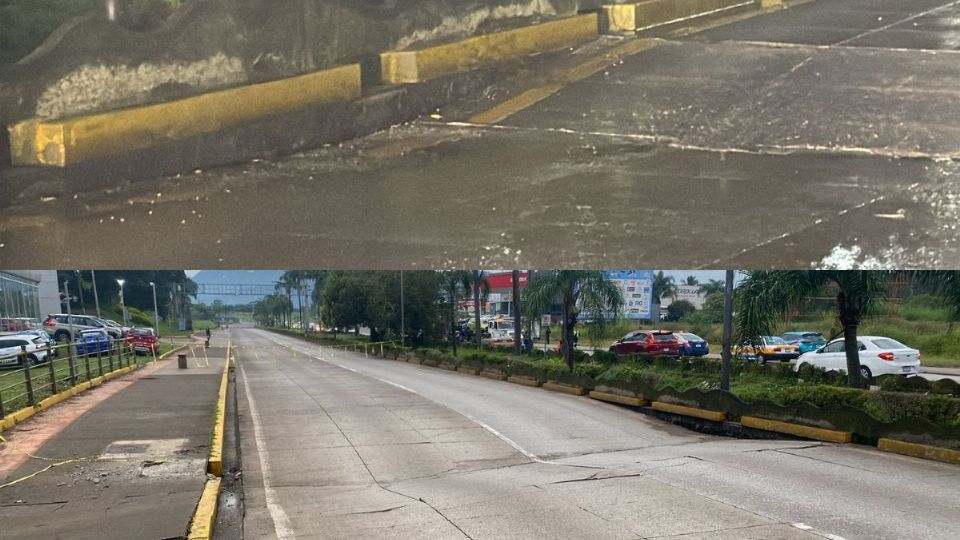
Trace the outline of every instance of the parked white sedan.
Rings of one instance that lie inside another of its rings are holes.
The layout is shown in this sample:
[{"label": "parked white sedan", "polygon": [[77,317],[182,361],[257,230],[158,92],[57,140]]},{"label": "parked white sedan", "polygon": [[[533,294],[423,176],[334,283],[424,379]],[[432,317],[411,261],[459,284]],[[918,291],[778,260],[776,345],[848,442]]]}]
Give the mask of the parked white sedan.
[{"label": "parked white sedan", "polygon": [[36,364],[46,360],[46,352],[45,348],[47,344],[44,338],[28,335],[9,335],[7,336],[0,336],[0,366],[7,367],[11,367],[22,366],[20,355],[25,347],[27,359],[31,364]]},{"label": "parked white sedan", "polygon": [[[920,367],[920,351],[909,347],[891,338],[879,336],[858,336],[859,357],[861,366],[861,376],[868,380],[876,376],[888,374],[907,375],[917,375]],[[816,350],[801,355],[794,366],[797,371],[802,365],[809,364],[830,371],[846,371],[846,358],[844,340],[839,338]]]}]

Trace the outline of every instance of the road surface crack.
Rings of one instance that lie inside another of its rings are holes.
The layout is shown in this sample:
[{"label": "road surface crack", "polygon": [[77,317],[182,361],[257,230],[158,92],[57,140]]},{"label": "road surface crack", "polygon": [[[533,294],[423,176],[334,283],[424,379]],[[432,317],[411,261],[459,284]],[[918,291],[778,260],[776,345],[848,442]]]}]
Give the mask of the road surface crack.
[{"label": "road surface crack", "polygon": [[390,507],[390,508],[374,510],[357,512],[351,512],[350,515],[374,514],[379,513],[386,513],[398,509],[404,508],[409,505],[400,505],[398,506]]}]

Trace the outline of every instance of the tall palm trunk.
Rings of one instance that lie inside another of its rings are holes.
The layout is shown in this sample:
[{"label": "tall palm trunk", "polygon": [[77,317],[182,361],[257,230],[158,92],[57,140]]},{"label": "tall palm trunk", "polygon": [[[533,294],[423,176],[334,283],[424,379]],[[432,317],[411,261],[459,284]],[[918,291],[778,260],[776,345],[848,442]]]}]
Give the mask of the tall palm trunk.
[{"label": "tall palm trunk", "polygon": [[521,344],[521,335],[522,331],[520,305],[520,297],[519,274],[519,270],[513,270],[512,275],[512,314],[514,318],[514,351],[516,355],[520,355],[522,351]]},{"label": "tall palm trunk", "polygon": [[453,346],[453,356],[457,358],[458,338],[456,328],[456,311],[455,304],[452,300],[454,291],[451,291],[450,314],[450,333],[451,339]]},{"label": "tall palm trunk", "polygon": [[844,345],[847,366],[848,382],[851,388],[860,388],[862,384],[860,369],[859,350],[857,336],[861,314],[859,308],[850,304],[847,300],[846,295],[841,291],[837,297],[839,319],[843,327]]},{"label": "tall palm trunk", "polygon": [[474,270],[474,288],[473,286],[475,329],[475,346],[479,349],[481,345],[482,335],[480,324],[480,273],[478,270]]},{"label": "tall palm trunk", "polygon": [[566,364],[571,372],[574,366],[573,355],[574,348],[573,337],[573,329],[575,322],[575,318],[572,314],[574,303],[572,300],[571,295],[565,294],[563,304],[563,318],[562,327],[563,341],[562,350]]}]

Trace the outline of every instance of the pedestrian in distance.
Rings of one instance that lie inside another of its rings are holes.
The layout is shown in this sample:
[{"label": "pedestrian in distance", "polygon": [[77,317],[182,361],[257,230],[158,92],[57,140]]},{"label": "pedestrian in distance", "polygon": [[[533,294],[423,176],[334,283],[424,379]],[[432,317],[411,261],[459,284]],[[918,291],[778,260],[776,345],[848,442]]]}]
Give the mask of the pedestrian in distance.
[{"label": "pedestrian in distance", "polygon": [[551,330],[549,326],[548,326],[545,331],[545,344],[549,346],[550,340]]}]

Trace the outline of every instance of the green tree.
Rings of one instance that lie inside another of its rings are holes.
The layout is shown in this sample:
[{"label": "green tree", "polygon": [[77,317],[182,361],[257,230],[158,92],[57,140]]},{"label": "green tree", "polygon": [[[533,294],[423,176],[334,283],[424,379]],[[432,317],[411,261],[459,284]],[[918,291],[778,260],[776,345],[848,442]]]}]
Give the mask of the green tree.
[{"label": "green tree", "polygon": [[688,275],[684,281],[684,285],[691,286],[696,286],[700,285],[699,279],[692,275]]},{"label": "green tree", "polygon": [[671,302],[667,309],[667,318],[671,321],[678,321],[682,318],[696,312],[696,307],[690,302],[686,300],[679,300]]},{"label": "green tree", "polygon": [[662,300],[666,298],[675,298],[677,293],[677,288],[674,277],[666,275],[663,271],[659,271],[654,275],[654,279],[652,284],[653,300],[654,305],[652,306],[651,315],[653,322],[659,321],[660,313],[660,308]]},{"label": "green tree", "polygon": [[[470,296],[473,277],[471,271],[456,270],[440,272],[440,280],[439,278],[440,291],[446,303],[449,326],[448,325],[450,341],[453,345],[453,355],[456,356],[458,347],[456,307],[459,301]],[[480,329],[475,329],[479,333]]]},{"label": "green tree", "polygon": [[700,285],[700,292],[707,297],[713,294],[723,294],[725,288],[725,284],[723,280],[711,279],[706,283]]},{"label": "green tree", "polygon": [[736,337],[739,342],[758,342],[761,335],[775,334],[775,326],[808,297],[819,295],[830,286],[834,287],[837,319],[843,333],[846,357],[848,382],[851,387],[859,388],[867,372],[861,370],[857,340],[858,327],[862,319],[886,294],[893,272],[852,270],[770,271],[749,271],[736,296]]},{"label": "green tree", "polygon": [[565,360],[569,368],[573,370],[573,339],[575,326],[582,311],[596,318],[598,323],[602,323],[606,314],[612,314],[616,317],[621,313],[624,302],[622,292],[618,284],[611,280],[601,271],[564,270],[555,272],[540,274],[530,281],[524,292],[523,306],[526,318],[537,319],[559,300],[562,305],[562,349]]}]

